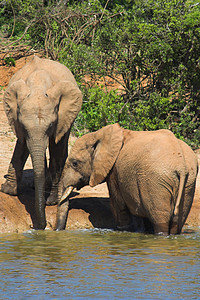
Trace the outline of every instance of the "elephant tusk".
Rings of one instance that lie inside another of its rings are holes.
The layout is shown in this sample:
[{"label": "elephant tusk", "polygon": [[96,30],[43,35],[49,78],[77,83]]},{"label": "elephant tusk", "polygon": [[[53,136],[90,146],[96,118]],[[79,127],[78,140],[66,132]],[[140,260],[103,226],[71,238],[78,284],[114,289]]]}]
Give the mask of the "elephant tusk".
[{"label": "elephant tusk", "polygon": [[64,192],[59,202],[59,205],[70,195],[74,188],[73,186],[69,186]]}]

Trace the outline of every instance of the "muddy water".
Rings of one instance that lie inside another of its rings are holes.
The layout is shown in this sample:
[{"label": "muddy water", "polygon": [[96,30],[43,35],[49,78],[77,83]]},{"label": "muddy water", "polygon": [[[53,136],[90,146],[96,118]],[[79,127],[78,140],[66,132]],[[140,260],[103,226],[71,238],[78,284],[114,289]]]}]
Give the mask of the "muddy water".
[{"label": "muddy water", "polygon": [[0,299],[129,299],[200,299],[200,227],[192,232],[190,231],[179,236],[169,237],[157,236],[123,232],[92,230],[87,230],[56,232],[48,231],[40,232],[32,231],[21,234],[8,234],[0,235]]}]

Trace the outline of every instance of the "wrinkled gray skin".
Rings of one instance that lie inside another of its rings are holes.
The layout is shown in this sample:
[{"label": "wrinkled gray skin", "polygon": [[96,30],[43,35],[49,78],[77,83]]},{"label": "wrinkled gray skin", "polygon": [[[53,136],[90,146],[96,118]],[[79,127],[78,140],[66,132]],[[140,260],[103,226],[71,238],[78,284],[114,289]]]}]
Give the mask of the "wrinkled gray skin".
[{"label": "wrinkled gray skin", "polygon": [[21,178],[24,165],[30,152],[34,171],[35,195],[35,202],[37,222],[35,229],[44,229],[46,226],[45,209],[45,182],[46,150],[49,146],[50,159],[49,166],[50,193],[47,202],[49,204],[55,204],[57,197],[57,190],[58,184],[67,155],[67,147],[70,130],[74,120],[81,108],[82,100],[82,95],[70,70],[60,63],[45,59],[41,59],[36,56],[14,75],[11,79],[4,96],[4,107],[10,124],[17,137],[15,149],[9,167],[6,181],[1,187],[1,191],[8,194],[16,195]]},{"label": "wrinkled gray skin", "polygon": [[184,224],[192,205],[198,168],[197,160],[196,156],[190,147],[182,141],[177,139],[170,130],[146,131],[131,131],[120,128],[119,124],[113,124],[105,127],[93,133],[89,133],[77,140],[69,155],[64,168],[59,185],[58,200],[57,230],[64,229],[67,215],[67,204],[65,192],[70,186],[75,187],[78,189],[86,185],[94,186],[105,181],[107,182],[109,191],[112,209],[119,229],[131,229],[134,221],[138,227],[148,232],[168,234],[179,234]]}]

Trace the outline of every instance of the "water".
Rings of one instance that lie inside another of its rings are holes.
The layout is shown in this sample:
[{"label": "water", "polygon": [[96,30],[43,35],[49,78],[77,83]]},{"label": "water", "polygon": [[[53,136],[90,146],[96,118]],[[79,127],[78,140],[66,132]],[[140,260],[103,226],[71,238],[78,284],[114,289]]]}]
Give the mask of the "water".
[{"label": "water", "polygon": [[167,237],[124,232],[117,232],[106,230],[86,230],[57,232],[47,231],[32,231],[21,234],[0,234],[0,299],[189,299],[200,299],[200,228],[193,232],[185,233],[178,236]]}]

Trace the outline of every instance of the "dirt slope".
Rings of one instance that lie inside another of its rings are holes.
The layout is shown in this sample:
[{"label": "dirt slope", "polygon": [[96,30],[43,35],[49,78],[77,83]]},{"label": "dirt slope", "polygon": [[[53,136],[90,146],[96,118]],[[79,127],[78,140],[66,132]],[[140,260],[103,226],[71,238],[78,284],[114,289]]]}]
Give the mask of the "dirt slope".
[{"label": "dirt slope", "polygon": [[[84,187],[79,194],[75,194],[71,201],[67,225],[67,228],[71,229],[80,228],[91,228],[95,227],[106,228],[113,228],[114,224],[114,220],[109,207],[109,201],[108,192],[106,184],[102,184],[94,188]],[[34,190],[32,166],[31,162],[29,158],[26,164],[19,196],[17,197],[10,196],[0,192],[0,232],[21,232],[32,228],[35,220],[34,203]],[[2,100],[3,94],[3,88],[0,92],[0,185],[5,181],[4,176],[6,174],[10,160],[11,159],[16,139],[8,124],[7,118],[4,112]],[[200,174],[197,181],[197,187],[193,206],[187,221],[187,224],[194,226],[200,226]],[[0,66],[0,86],[5,87],[7,85],[12,75],[28,61],[30,57],[18,60],[15,67]],[[47,228],[52,230],[54,228],[56,219],[56,206],[52,207],[46,207]],[[70,141],[73,143],[74,138],[70,137]],[[200,150],[197,154],[200,160]]]}]

